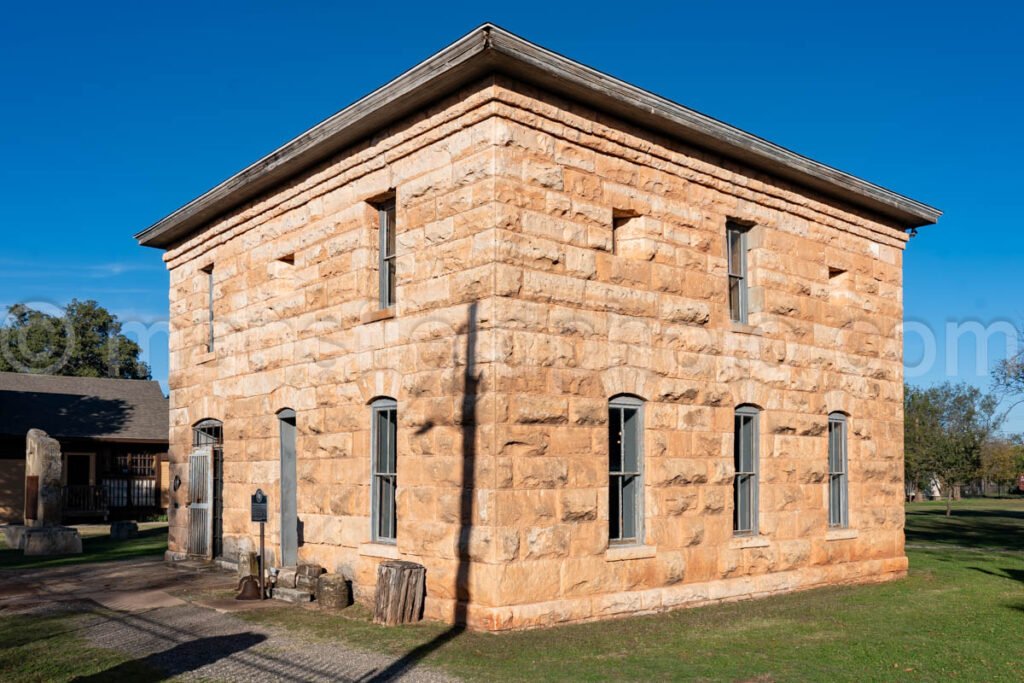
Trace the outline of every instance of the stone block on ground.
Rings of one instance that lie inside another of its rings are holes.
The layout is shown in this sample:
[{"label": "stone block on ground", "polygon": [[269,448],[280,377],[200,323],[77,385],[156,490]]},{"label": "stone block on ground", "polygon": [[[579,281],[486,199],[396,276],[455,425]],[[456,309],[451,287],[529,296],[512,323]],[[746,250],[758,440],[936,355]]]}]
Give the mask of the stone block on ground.
[{"label": "stone block on ground", "polygon": [[22,549],[24,544],[24,537],[27,527],[23,525],[0,525],[0,532],[3,536],[7,546],[12,549]]},{"label": "stone block on ground", "polygon": [[259,558],[257,552],[251,552],[243,551],[239,553],[239,558],[237,567],[238,571],[238,578],[242,579],[248,576],[259,576]]},{"label": "stone block on ground", "polygon": [[24,537],[24,555],[31,556],[68,555],[82,553],[82,541],[77,529],[66,527],[53,526],[31,529],[27,530]]},{"label": "stone block on ground", "polygon": [[337,609],[343,609],[353,604],[352,583],[340,574],[323,574],[318,577],[315,595],[316,601],[321,607]]},{"label": "stone block on ground", "polygon": [[287,588],[275,586],[272,591],[271,596],[274,599],[298,604],[311,602],[313,598],[313,594],[304,590],[293,588]]},{"label": "stone block on ground", "polygon": [[303,590],[307,590],[312,593],[316,590],[318,578],[326,572],[322,566],[315,564],[300,564],[297,569],[295,583],[295,587]]},{"label": "stone block on ground", "polygon": [[279,570],[275,580],[275,588],[282,588],[293,589],[296,587],[297,567],[284,567]]},{"label": "stone block on ground", "polygon": [[131,521],[116,521],[111,523],[110,535],[112,540],[125,540],[138,537],[138,523]]}]

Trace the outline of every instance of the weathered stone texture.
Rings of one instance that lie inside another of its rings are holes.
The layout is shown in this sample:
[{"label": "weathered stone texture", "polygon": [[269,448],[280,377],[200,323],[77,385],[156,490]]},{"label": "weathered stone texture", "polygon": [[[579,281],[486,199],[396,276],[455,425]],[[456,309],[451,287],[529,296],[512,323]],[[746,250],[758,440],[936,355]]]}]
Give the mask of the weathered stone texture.
[{"label": "weathered stone texture", "polygon": [[[299,559],[352,578],[356,599],[369,600],[381,559],[407,559],[427,567],[426,616],[504,629],[652,611],[833,583],[886,579],[903,574],[902,498],[901,232],[775,179],[501,78],[493,77],[394,127],[208,228],[167,253],[171,277],[171,472],[186,477],[191,425],[207,417],[224,421],[224,546],[227,557],[256,549],[258,528],[248,521],[248,496],[257,485],[280,501],[276,411],[288,406],[297,413],[299,515],[303,531]],[[629,551],[608,548],[607,400],[624,392],[645,399],[645,546]],[[398,400],[398,540],[395,548],[370,543],[369,402],[382,395]],[[753,542],[732,538],[732,410],[744,402],[761,406],[760,537]],[[839,536],[827,530],[827,415],[836,409],[849,413],[850,528]],[[377,315],[377,215],[370,202],[394,188],[397,199],[397,306],[392,317]],[[724,237],[727,219],[750,221],[750,325],[729,322]],[[207,351],[205,269],[212,264],[216,291],[216,350]],[[187,550],[184,486],[171,513],[171,551]],[[266,528],[271,565],[280,540],[274,514]],[[613,216],[627,217],[613,237]]]}]

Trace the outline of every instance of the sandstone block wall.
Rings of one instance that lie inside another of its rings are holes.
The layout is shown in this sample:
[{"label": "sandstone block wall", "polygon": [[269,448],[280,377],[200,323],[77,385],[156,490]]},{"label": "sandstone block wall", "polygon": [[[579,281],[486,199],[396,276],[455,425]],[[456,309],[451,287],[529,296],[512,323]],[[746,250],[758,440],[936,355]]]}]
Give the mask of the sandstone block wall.
[{"label": "sandstone block wall", "polygon": [[[390,556],[420,562],[428,567],[427,615],[497,630],[604,617],[839,582],[885,579],[903,573],[901,291],[902,232],[775,180],[497,76],[485,80],[337,157],[168,251],[171,278],[171,472],[186,481],[192,424],[209,417],[224,422],[224,556],[255,548],[257,528],[248,522],[248,497],[258,485],[280,502],[276,411],[291,407],[297,413],[300,558],[352,576],[358,598],[371,596],[376,563]],[[644,399],[644,543],[628,548],[608,548],[607,401],[622,392]],[[370,401],[383,395],[398,400],[398,539],[395,547],[370,543]],[[760,535],[739,539],[732,536],[732,419],[739,403],[761,407]],[[850,529],[827,529],[827,415],[836,410],[849,414]],[[750,325],[731,324],[726,300],[725,224],[730,218],[750,223]],[[372,204],[394,189],[397,207],[397,306],[391,314],[377,311],[377,216]],[[172,494],[170,551],[187,552],[186,486]],[[206,350],[207,268],[213,266],[216,349]],[[268,546],[278,546],[277,518],[270,515]]]}]

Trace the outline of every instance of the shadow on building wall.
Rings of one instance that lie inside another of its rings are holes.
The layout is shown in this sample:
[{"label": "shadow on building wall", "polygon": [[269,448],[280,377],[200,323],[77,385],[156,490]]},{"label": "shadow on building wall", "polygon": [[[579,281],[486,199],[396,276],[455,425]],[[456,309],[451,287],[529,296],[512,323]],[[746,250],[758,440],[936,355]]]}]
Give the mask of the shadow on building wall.
[{"label": "shadow on building wall", "polygon": [[[478,386],[480,382],[477,369],[478,302],[472,302],[468,309],[466,329],[465,363],[463,369],[461,411],[462,455],[462,486],[460,502],[458,544],[458,560],[456,574],[456,603],[454,617],[454,625],[431,640],[416,647],[386,668],[365,680],[375,683],[392,680],[404,674],[428,655],[460,635],[466,630],[469,602],[471,598],[470,584],[471,572],[470,539],[472,530],[475,496],[475,482]],[[453,351],[457,364],[459,355]]]}]

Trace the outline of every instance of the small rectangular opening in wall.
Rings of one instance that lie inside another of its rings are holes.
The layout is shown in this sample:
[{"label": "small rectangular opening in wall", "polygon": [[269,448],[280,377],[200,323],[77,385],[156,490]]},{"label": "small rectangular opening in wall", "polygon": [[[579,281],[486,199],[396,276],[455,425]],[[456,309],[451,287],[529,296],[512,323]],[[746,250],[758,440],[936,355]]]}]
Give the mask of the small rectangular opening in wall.
[{"label": "small rectangular opening in wall", "polygon": [[619,240],[621,236],[619,229],[627,225],[630,221],[638,216],[635,212],[628,210],[614,209],[612,219],[612,244],[611,253],[615,254],[619,252]]},{"label": "small rectangular opening in wall", "polygon": [[291,253],[282,256],[278,258],[278,261],[288,265],[295,265],[295,253]]},{"label": "small rectangular opening in wall", "polygon": [[846,270],[838,268],[833,267],[829,267],[828,272],[829,280],[834,281],[839,278],[846,274]]}]

